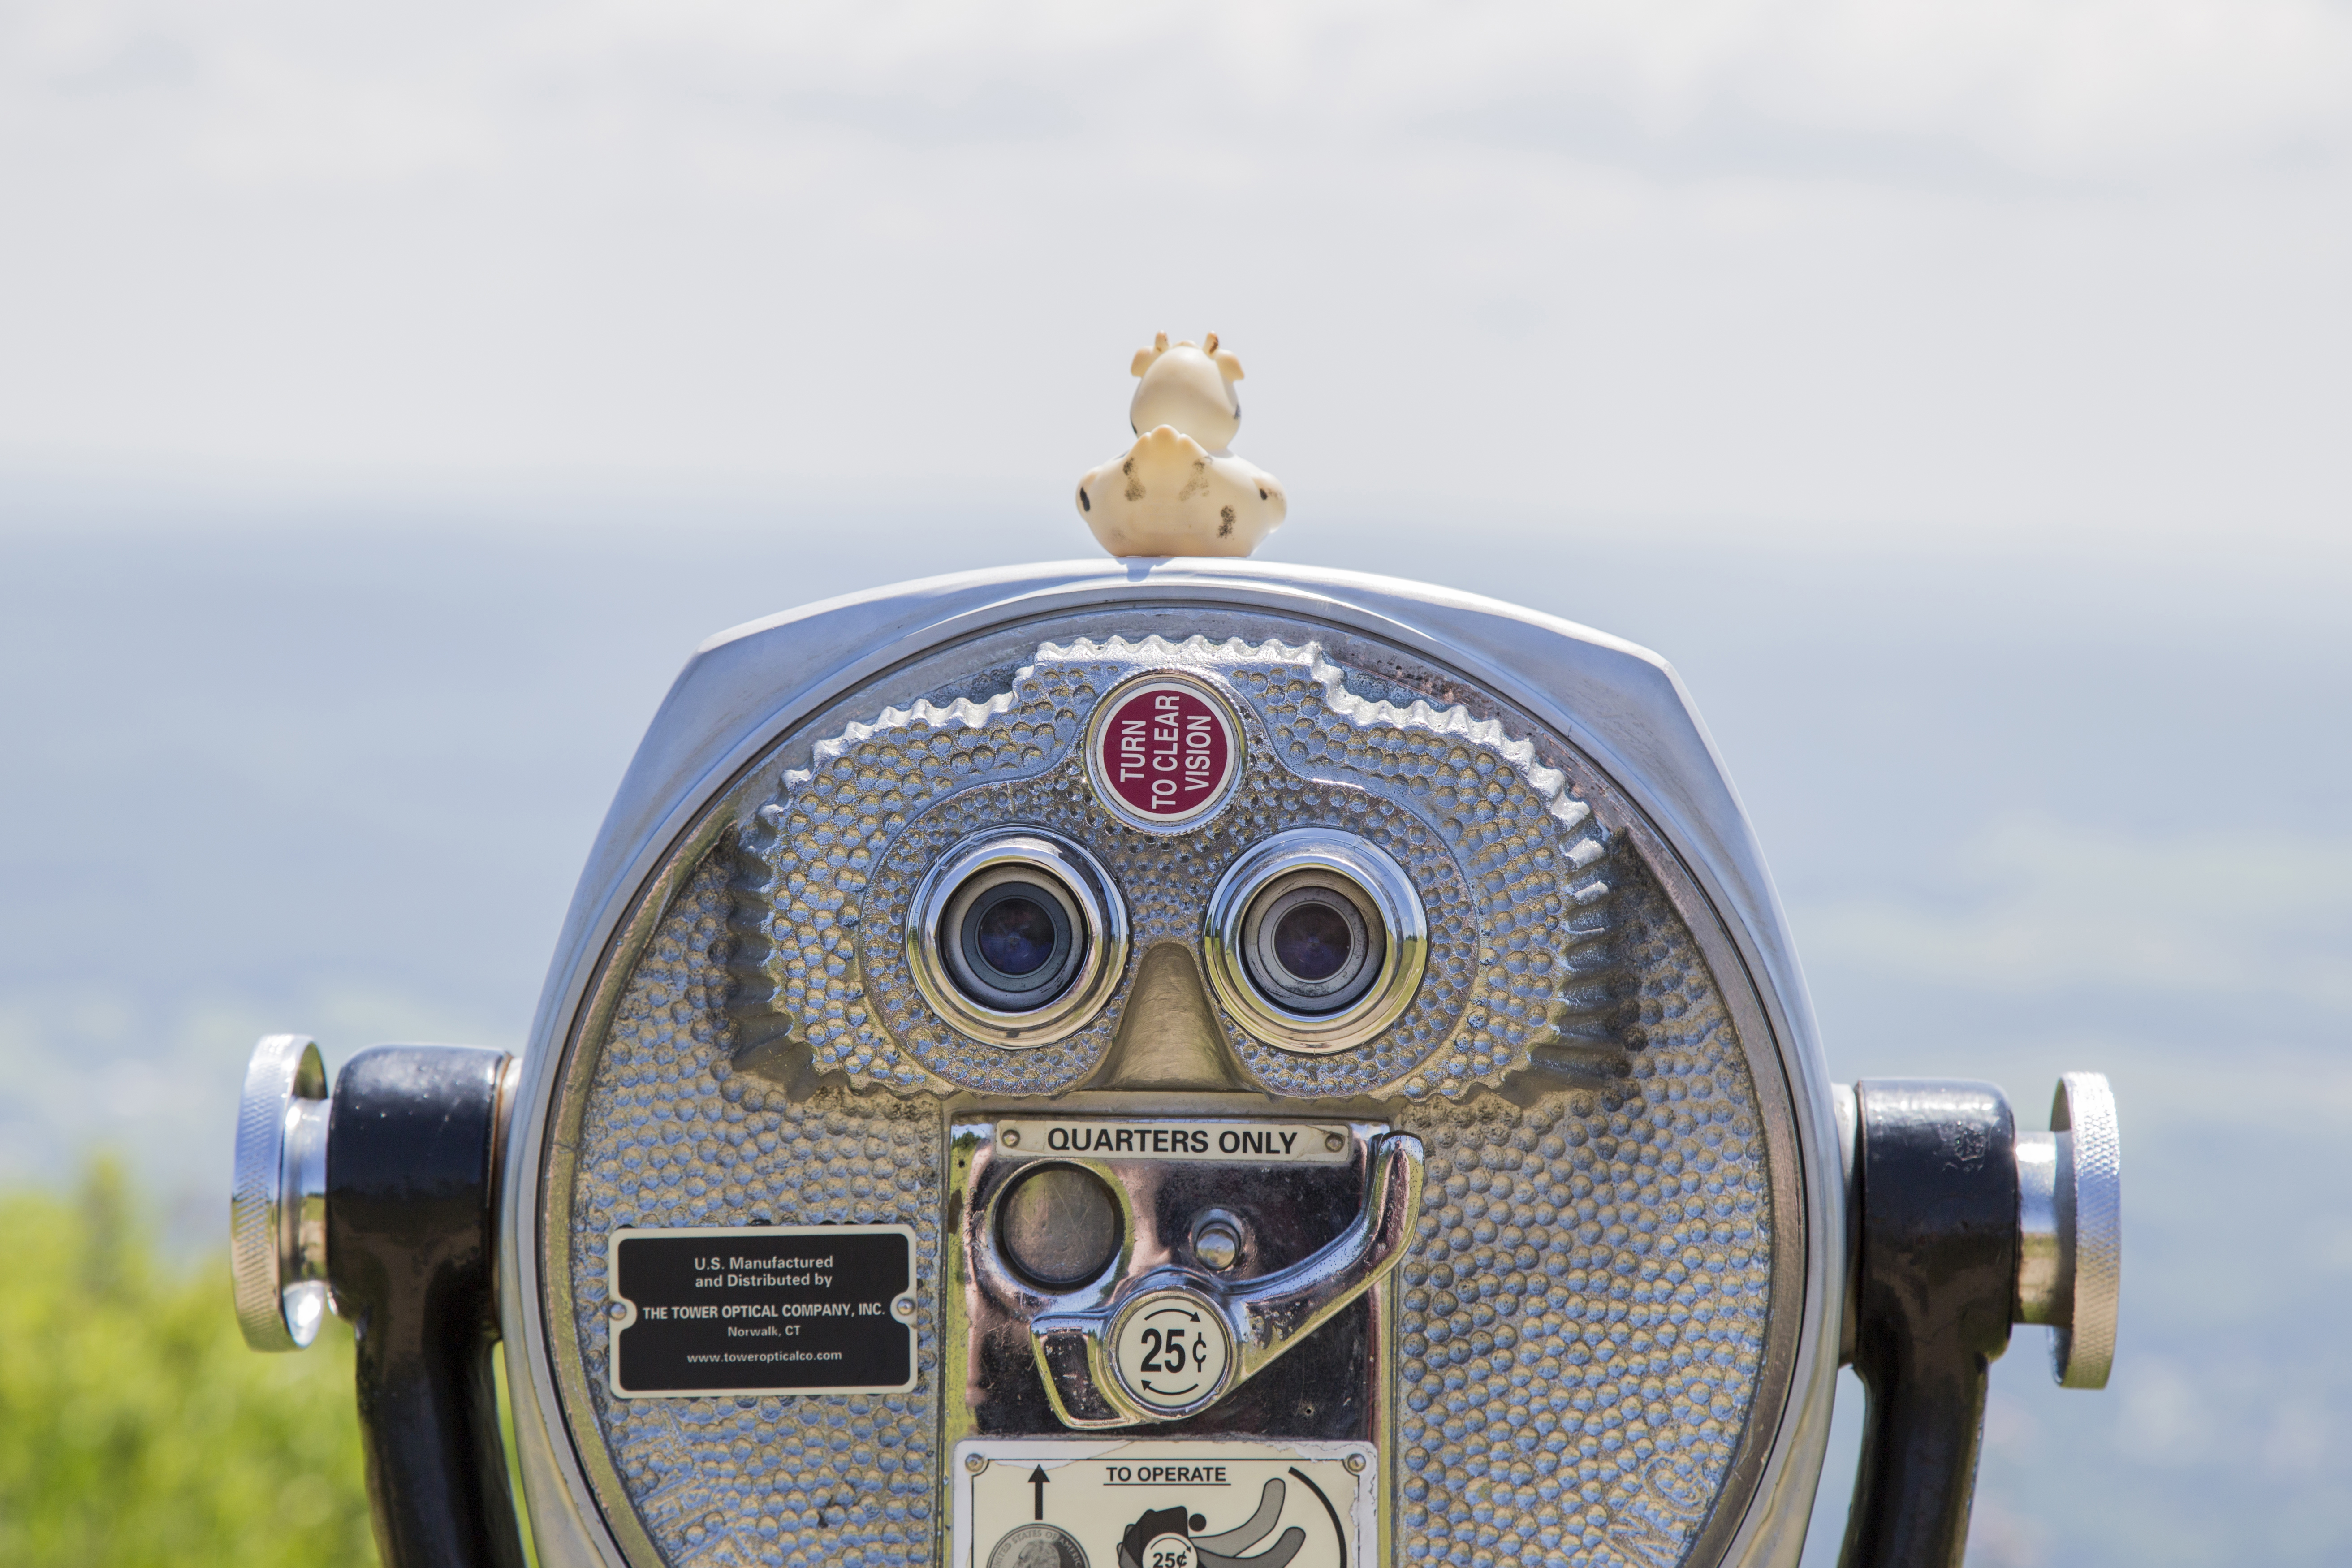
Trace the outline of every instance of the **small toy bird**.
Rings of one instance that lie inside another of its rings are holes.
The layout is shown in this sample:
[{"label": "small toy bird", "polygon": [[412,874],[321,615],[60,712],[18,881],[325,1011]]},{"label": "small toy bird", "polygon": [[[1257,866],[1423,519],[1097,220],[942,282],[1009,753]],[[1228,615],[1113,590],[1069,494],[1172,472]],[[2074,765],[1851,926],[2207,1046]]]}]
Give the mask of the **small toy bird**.
[{"label": "small toy bird", "polygon": [[1233,385],[1244,374],[1238,360],[1210,333],[1203,343],[1171,342],[1164,331],[1132,359],[1131,373],[1141,380],[1130,405],[1130,425],[1138,438],[1126,453],[1085,474],[1077,486],[1076,503],[1097,541],[1114,556],[1246,556],[1285,519],[1287,499],[1278,479],[1228,450],[1242,416]]}]

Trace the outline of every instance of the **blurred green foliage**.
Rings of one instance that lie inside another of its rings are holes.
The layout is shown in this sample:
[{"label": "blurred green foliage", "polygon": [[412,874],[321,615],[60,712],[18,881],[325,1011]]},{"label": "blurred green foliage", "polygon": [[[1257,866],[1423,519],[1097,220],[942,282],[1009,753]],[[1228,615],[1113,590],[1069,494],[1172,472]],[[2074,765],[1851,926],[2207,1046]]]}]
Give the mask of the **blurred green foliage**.
[{"label": "blurred green foliage", "polygon": [[225,1257],[191,1270],[162,1260],[120,1171],[99,1165],[73,1198],[30,1192],[0,1196],[0,1233],[8,1242],[0,1271],[0,1563],[14,1568],[337,1568],[374,1564],[354,1406],[351,1332],[331,1318],[308,1354],[259,1356],[245,1348],[234,1319]]}]

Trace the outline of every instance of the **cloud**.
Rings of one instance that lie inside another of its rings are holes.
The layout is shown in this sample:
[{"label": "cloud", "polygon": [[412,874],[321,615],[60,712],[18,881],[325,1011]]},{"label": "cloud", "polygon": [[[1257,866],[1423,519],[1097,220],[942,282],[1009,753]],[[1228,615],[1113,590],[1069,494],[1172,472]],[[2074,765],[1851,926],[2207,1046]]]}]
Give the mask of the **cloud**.
[{"label": "cloud", "polygon": [[1107,8],[1045,0],[983,6],[925,0],[889,5],[689,3],[421,5],[370,13],[229,0],[219,5],[38,1],[17,8],[5,51],[18,100],[144,99],[149,137],[173,137],[197,167],[224,181],[400,178],[432,170],[480,172],[666,148],[663,168],[715,177],[748,158],[856,159],[908,146],[1058,144],[1074,161],[1099,168],[1141,154],[1270,172],[1495,142],[1646,165],[1666,152],[1699,169],[1869,162],[1847,143],[1891,148],[1895,169],[1971,161],[2040,178],[2147,177],[2292,156],[2341,156],[2352,133],[2352,13],[2326,0],[1617,0],[1571,5],[1508,0],[1470,5],[1154,4]]},{"label": "cloud", "polygon": [[1822,901],[1808,906],[1798,921],[1809,954],[1891,975],[1999,994],[2034,994],[2071,988],[2115,989],[2156,995],[2279,996],[2341,1016],[2352,1016],[2352,839],[2255,830],[2225,822],[2176,837],[2139,837],[2032,816],[2011,816],[1990,825],[1952,858],[1940,893]]},{"label": "cloud", "polygon": [[2326,0],[1642,0],[1204,4],[485,0],[352,9],[262,0],[26,0],[0,13],[0,195],[22,240],[0,252],[0,465],[110,472],[133,461],[358,486],[415,473],[446,482],[704,484],[742,492],[1059,499],[1118,432],[1125,357],[1153,329],[1224,331],[1253,368],[1246,453],[1286,479],[1303,523],[1319,504],[1921,527],[2335,528],[2344,512],[2345,259],[2352,251],[2352,11]]}]

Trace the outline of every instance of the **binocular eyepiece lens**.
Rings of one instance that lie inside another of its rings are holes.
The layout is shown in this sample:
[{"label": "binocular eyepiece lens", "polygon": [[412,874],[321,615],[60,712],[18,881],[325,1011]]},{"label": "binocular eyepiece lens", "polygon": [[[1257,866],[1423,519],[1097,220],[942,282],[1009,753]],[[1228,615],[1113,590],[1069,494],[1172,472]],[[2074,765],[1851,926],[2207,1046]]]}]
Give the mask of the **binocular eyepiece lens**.
[{"label": "binocular eyepiece lens", "polygon": [[1336,872],[1310,870],[1261,896],[1244,918],[1244,962],[1251,977],[1274,1005],[1299,1014],[1317,1015],[1337,1012],[1353,1004],[1370,988],[1378,973],[1385,941],[1376,911],[1367,920],[1368,897]]},{"label": "binocular eyepiece lens", "polygon": [[1068,890],[1048,877],[1020,868],[996,868],[976,874],[950,900],[940,941],[955,986],[975,1004],[1003,1012],[1025,1012],[1051,1002],[1067,989],[1076,975],[1091,935]]},{"label": "binocular eyepiece lens", "polygon": [[1125,909],[1106,872],[1081,846],[1041,829],[1006,828],[963,841],[933,864],[910,901],[905,935],[915,983],[928,1002],[950,1025],[972,1037],[1018,1049],[1064,1037],[1098,1013],[1120,978],[1129,938]]},{"label": "binocular eyepiece lens", "polygon": [[1074,945],[1070,917],[1064,902],[1041,888],[1026,883],[1005,883],[990,889],[974,901],[964,919],[961,939],[967,963],[997,992],[1026,994],[1058,988],[1056,982],[1066,984]]},{"label": "binocular eyepiece lens", "polygon": [[1349,925],[1339,913],[1319,903],[1302,904],[1282,916],[1275,930],[1275,948],[1277,963],[1291,974],[1310,982],[1328,979],[1347,964],[1355,948]]},{"label": "binocular eyepiece lens", "polygon": [[1311,826],[1278,833],[1245,849],[1222,874],[1204,911],[1203,960],[1213,994],[1245,1032],[1281,1049],[1314,1055],[1352,1049],[1393,1025],[1413,999],[1426,965],[1428,917],[1411,879],[1389,853],[1358,834]]}]

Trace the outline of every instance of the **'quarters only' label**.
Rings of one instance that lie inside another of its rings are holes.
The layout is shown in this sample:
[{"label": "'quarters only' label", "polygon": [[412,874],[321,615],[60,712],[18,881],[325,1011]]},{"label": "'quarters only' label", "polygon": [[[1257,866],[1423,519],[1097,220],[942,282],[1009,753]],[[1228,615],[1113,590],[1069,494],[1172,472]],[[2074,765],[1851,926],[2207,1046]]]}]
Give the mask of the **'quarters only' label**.
[{"label": "'quarters only' label", "polygon": [[1003,1120],[996,1124],[996,1142],[1003,1152],[1022,1156],[1061,1155],[1111,1160],[1152,1160],[1273,1163],[1300,1163],[1342,1164],[1353,1158],[1349,1131],[1346,1126],[1280,1121],[1195,1121],[1141,1119]]},{"label": "'quarters only' label", "polygon": [[612,1233],[607,1257],[612,1300],[624,1310],[611,1321],[608,1364],[611,1391],[623,1397],[898,1392],[914,1385],[915,1235],[905,1226],[628,1228]]}]

